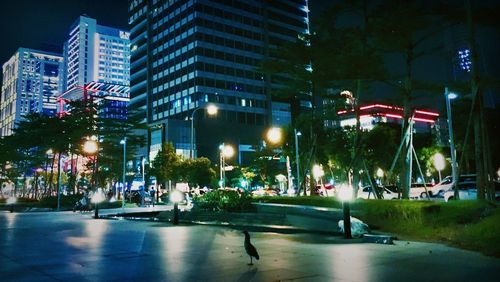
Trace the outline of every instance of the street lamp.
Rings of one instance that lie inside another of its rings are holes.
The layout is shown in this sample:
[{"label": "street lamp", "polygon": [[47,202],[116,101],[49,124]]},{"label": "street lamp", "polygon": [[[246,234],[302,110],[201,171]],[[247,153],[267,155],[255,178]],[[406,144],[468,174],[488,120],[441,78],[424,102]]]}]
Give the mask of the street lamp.
[{"label": "street lamp", "polygon": [[379,184],[382,185],[382,179],[384,175],[384,171],[380,168],[378,168],[376,172],[376,174],[379,179]]},{"label": "street lamp", "polygon": [[232,157],[234,154],[234,148],[229,145],[225,145],[224,143],[219,146],[220,152],[220,184],[221,188],[225,188],[225,170],[226,168],[225,159],[228,158]]},{"label": "street lamp", "polygon": [[125,196],[126,178],[126,149],[127,137],[123,137],[125,138],[120,141],[120,144],[124,145],[123,146],[123,165],[122,172],[123,176],[122,181],[123,181],[122,188],[122,211],[124,211],[125,203]]},{"label": "street lamp", "polygon": [[94,194],[92,195],[91,202],[94,203],[95,207],[95,211],[94,218],[97,219],[99,218],[98,209],[98,204],[103,201],[104,201],[105,197],[103,192],[101,188],[98,188]]},{"label": "street lamp", "polygon": [[301,132],[294,128],[295,145],[296,161],[296,165],[297,183],[297,191],[301,190],[300,189],[300,182],[299,163],[299,152],[298,137],[302,135]]},{"label": "street lamp", "polygon": [[190,158],[194,159],[194,116],[197,111],[201,109],[206,109],[208,115],[216,115],[218,111],[218,107],[212,104],[208,104],[206,108],[202,108],[202,107],[194,109],[191,115],[191,126],[190,151]]},{"label": "street lamp", "polygon": [[248,190],[247,184],[248,186],[248,181],[244,179],[240,181],[240,183],[243,189],[244,188],[246,190]]},{"label": "street lamp", "polygon": [[324,171],[322,165],[315,164],[312,169],[313,177],[315,178],[316,182],[319,182],[324,175]]},{"label": "street lamp", "polygon": [[455,94],[449,92],[447,87],[445,87],[445,96],[447,113],[450,148],[451,156],[452,178],[452,186],[454,190],[454,195],[455,199],[459,199],[459,195],[458,190],[456,186],[458,179],[457,170],[456,155],[454,143],[452,124],[452,117],[450,100],[459,97]]},{"label": "street lamp", "polygon": [[178,203],[182,201],[183,199],[183,194],[179,190],[175,190],[171,192],[170,197],[170,201],[174,203],[174,207],[173,222],[174,225],[178,225],[179,221],[179,212]]},{"label": "street lamp", "polygon": [[270,128],[267,132],[267,140],[272,143],[275,144],[279,143],[280,142],[282,138],[282,134],[281,129],[277,127],[272,127],[274,128]]},{"label": "street lamp", "polygon": [[57,182],[57,211],[61,210],[60,209],[61,187],[61,160],[62,160],[61,156],[61,152],[59,152],[58,155],[58,165]]},{"label": "street lamp", "polygon": [[[89,155],[94,155],[97,153],[98,149],[98,145],[96,141],[96,138],[90,138],[88,141],[87,139],[83,145],[83,151]],[[95,167],[96,163],[96,156],[94,156],[94,162],[93,166]],[[92,179],[95,178],[95,175],[92,175],[91,180],[91,187],[92,185]],[[97,205],[96,207],[96,216],[97,214]],[[94,169],[91,170],[94,171]]]},{"label": "street lamp", "polygon": [[341,186],[339,190],[339,198],[341,199],[343,208],[344,230],[344,238],[346,239],[350,239],[352,238],[351,234],[351,230],[350,209],[350,201],[352,197],[352,189],[351,189],[347,186]]},{"label": "street lamp", "polygon": [[14,211],[14,206],[17,201],[17,198],[15,196],[11,196],[7,199],[6,203],[9,207],[10,205],[10,209],[9,209],[12,214]]},{"label": "street lamp", "polygon": [[440,183],[441,181],[441,172],[445,167],[445,160],[444,156],[440,153],[437,153],[433,155],[433,162],[435,167],[438,172],[439,180]]},{"label": "street lamp", "polygon": [[[52,154],[53,154],[53,150],[49,148],[46,152],[46,156],[47,158],[45,162],[45,167],[44,184],[44,193],[48,192],[47,191],[47,188],[49,179],[47,179],[48,177],[48,164]],[[52,172],[52,167],[51,169],[51,174]]]}]

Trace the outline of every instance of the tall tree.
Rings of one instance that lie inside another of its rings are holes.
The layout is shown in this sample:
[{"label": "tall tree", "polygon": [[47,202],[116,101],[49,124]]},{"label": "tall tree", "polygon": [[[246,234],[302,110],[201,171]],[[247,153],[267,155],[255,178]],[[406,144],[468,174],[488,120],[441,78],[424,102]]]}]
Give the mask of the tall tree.
[{"label": "tall tree", "polygon": [[162,149],[158,153],[152,162],[150,174],[156,177],[157,183],[162,183],[164,189],[168,187],[168,180],[176,182],[179,178],[179,168],[181,164],[181,156],[177,155],[174,147],[172,143],[162,143]]}]

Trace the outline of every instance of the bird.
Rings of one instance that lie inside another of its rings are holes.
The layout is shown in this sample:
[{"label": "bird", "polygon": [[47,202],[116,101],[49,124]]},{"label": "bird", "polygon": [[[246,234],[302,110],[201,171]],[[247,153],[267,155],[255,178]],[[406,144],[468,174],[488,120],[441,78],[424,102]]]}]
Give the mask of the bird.
[{"label": "bird", "polygon": [[246,253],[250,256],[250,263],[247,265],[253,265],[253,257],[255,257],[258,261],[259,259],[259,255],[256,248],[251,244],[250,240],[250,236],[248,232],[246,230],[242,232],[245,236],[244,245]]}]

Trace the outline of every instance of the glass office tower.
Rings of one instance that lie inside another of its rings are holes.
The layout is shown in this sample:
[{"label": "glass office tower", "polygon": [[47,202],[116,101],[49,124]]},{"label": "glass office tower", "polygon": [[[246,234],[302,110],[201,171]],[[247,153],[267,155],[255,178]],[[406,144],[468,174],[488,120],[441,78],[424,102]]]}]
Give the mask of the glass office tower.
[{"label": "glass office tower", "polygon": [[16,123],[25,115],[34,112],[42,113],[50,115],[54,115],[56,111],[56,103],[57,95],[62,92],[63,84],[63,59],[62,55],[53,53],[25,48],[19,48],[15,54],[3,65],[3,77],[2,90],[0,100],[0,136],[7,136],[12,134]]},{"label": "glass office tower", "polygon": [[[278,120],[287,120],[286,105],[274,106],[270,93],[271,83],[259,69],[260,63],[269,56],[272,49],[281,44],[297,40],[297,35],[307,30],[307,1],[259,0],[255,1],[191,0],[166,1],[152,0],[130,0],[129,5],[129,23],[131,27],[131,105],[144,111],[144,120],[149,126],[150,159],[154,156],[164,141],[173,142],[179,153],[189,157],[190,143],[190,120],[194,115],[195,133],[195,156],[209,156],[213,160],[217,160],[219,143],[232,144],[237,149],[240,161],[243,149],[259,143],[265,130],[273,121],[273,109],[280,109]],[[220,109],[215,117],[209,117],[203,109],[193,114],[194,110],[205,107],[212,102]]]}]

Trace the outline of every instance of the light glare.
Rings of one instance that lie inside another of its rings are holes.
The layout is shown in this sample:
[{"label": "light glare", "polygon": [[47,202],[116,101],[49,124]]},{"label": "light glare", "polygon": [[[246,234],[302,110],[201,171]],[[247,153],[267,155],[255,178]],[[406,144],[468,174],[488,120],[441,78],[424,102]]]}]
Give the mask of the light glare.
[{"label": "light glare", "polygon": [[281,141],[282,136],[280,128],[274,127],[270,129],[269,129],[267,133],[267,137],[268,141],[275,144]]},{"label": "light glare", "polygon": [[442,171],[445,167],[445,160],[444,156],[440,153],[436,153],[435,155],[434,153],[433,160],[435,168],[439,171]]}]

